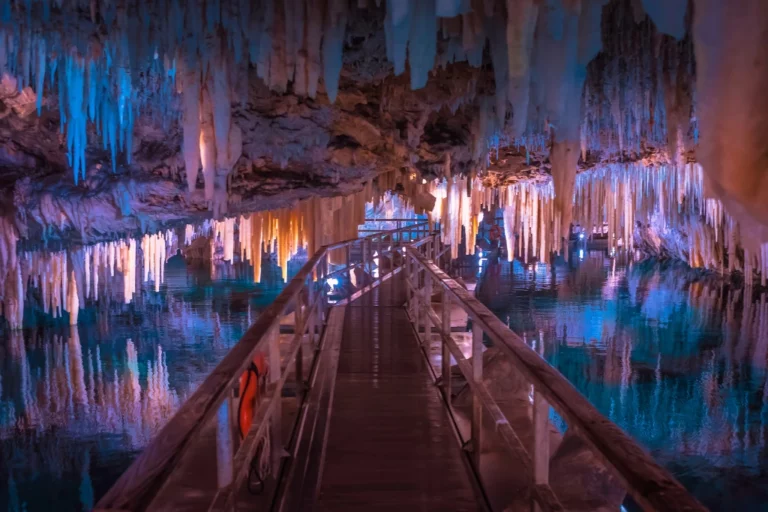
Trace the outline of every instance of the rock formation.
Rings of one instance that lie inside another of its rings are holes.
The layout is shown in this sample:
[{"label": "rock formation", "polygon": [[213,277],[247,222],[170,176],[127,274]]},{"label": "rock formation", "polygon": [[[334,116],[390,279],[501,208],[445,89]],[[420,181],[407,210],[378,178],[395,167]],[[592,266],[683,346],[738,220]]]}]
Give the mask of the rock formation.
[{"label": "rock formation", "polygon": [[655,160],[681,168],[700,154],[708,197],[720,199],[729,216],[751,233],[743,266],[761,268],[767,218],[762,183],[765,154],[761,138],[768,111],[759,104],[767,73],[760,57],[768,14],[761,0],[723,4],[714,0],[389,0],[385,2],[336,0],[160,0],[4,0],[0,4],[0,178],[7,192],[0,200],[7,239],[33,242],[57,240],[94,242],[157,231],[171,224],[283,206],[310,195],[345,195],[391,172],[427,179],[448,176],[472,177],[504,164],[503,153],[513,150],[554,177],[554,198],[547,250],[560,250],[573,216],[571,204],[578,171],[611,163]]}]

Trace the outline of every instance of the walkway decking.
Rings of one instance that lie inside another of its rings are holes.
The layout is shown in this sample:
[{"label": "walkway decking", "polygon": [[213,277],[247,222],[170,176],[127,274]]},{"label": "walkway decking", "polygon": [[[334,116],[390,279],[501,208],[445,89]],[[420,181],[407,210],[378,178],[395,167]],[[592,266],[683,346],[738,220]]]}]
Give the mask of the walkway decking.
[{"label": "walkway decking", "polygon": [[479,510],[478,500],[446,409],[432,380],[403,306],[405,298],[403,282],[395,278],[372,290],[347,306],[327,443],[316,510],[327,511],[347,510],[456,511]]}]

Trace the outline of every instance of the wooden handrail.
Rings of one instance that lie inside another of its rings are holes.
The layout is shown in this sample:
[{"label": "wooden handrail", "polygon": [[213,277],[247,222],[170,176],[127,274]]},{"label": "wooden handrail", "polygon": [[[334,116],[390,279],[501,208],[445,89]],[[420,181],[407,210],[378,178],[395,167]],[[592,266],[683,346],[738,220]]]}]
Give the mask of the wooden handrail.
[{"label": "wooden handrail", "polygon": [[[203,428],[217,415],[222,404],[228,399],[240,376],[250,366],[257,352],[267,352],[270,335],[277,336],[280,321],[290,304],[298,300],[308,281],[315,277],[326,279],[330,274],[327,270],[327,257],[330,251],[360,243],[364,244],[399,233],[414,233],[418,236],[427,236],[430,223],[422,221],[410,225],[332,244],[321,247],[302,267],[278,296],[258,317],[242,338],[229,351],[193,394],[179,409],[96,505],[96,510],[143,510],[147,508],[173,472],[185,453],[192,449]],[[276,409],[274,399],[258,408],[257,412],[263,421]],[[255,426],[247,439],[246,449],[256,449],[252,437],[263,433],[264,427]],[[270,390],[271,395],[278,396],[286,379],[283,374]],[[300,337],[307,328],[306,319],[302,320],[300,330],[297,316],[296,327],[296,337]],[[308,305],[307,314],[323,307],[314,303]],[[295,356],[299,347],[293,345],[286,364]],[[347,261],[345,271],[361,265]],[[239,452],[235,462],[248,459]],[[241,474],[236,474],[235,483],[242,481]],[[228,496],[220,499],[230,501]],[[367,256],[372,259],[372,253]]]},{"label": "wooden handrail", "polygon": [[[442,321],[432,309],[423,302],[419,302],[439,334],[443,343],[447,345],[460,370],[464,376],[473,394],[477,396],[493,421],[497,432],[504,442],[508,450],[513,456],[520,472],[524,477],[532,479],[533,469],[533,463],[530,456],[498,405],[482,381],[476,382],[472,377],[472,370],[471,366],[449,332],[442,329]],[[548,485],[536,485],[531,482],[537,501],[541,505],[544,512],[561,512],[565,510]],[[413,286],[410,282],[406,281],[409,287]]]},{"label": "wooden handrail", "polygon": [[[671,511],[707,511],[671,474],[654,461],[650,455],[616,425],[605,417],[561,374],[512,331],[475,297],[424,256],[410,246],[406,248],[407,257],[427,273],[428,278],[443,288],[452,302],[456,302],[493,342],[505,352],[515,366],[568,424],[569,430],[573,428],[592,450],[619,478],[635,501],[646,510]],[[455,357],[462,372],[472,387],[472,379],[466,362],[448,333],[440,327],[437,315],[428,315]],[[488,403],[489,397],[476,385],[478,395],[485,406],[492,408],[495,403]],[[545,499],[546,489],[541,493],[533,489]]]}]

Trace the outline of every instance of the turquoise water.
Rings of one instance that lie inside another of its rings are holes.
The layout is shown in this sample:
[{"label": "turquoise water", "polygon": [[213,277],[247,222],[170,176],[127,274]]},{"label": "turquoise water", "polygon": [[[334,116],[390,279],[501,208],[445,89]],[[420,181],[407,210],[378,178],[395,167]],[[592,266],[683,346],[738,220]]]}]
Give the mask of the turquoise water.
[{"label": "turquoise water", "polygon": [[480,299],[534,348],[544,343],[544,357],[564,374],[598,409],[641,443],[661,464],[670,470],[696,497],[713,510],[768,510],[768,456],[766,449],[768,414],[768,306],[764,296],[733,289],[714,278],[704,276],[681,264],[653,262],[629,263],[611,259],[601,252],[574,253],[570,262],[556,264],[554,276],[549,267],[528,268],[517,262],[489,266],[480,287]]},{"label": "turquoise water", "polygon": [[130,464],[132,460],[237,341],[257,315],[283,289],[276,266],[267,267],[263,284],[253,285],[251,267],[241,264],[217,263],[212,272],[210,264],[189,266],[177,255],[166,263],[164,283],[156,293],[151,283],[143,284],[130,304],[104,299],[80,311],[79,325],[71,328],[65,319],[54,320],[40,311],[26,311],[24,330],[14,332],[7,329],[0,331],[0,510],[89,510]]}]

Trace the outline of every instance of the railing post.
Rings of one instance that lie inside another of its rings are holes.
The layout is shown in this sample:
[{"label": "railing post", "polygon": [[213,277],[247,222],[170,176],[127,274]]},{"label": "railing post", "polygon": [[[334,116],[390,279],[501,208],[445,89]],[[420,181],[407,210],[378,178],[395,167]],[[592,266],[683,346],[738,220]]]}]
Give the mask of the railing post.
[{"label": "railing post", "polygon": [[410,265],[410,255],[407,250],[403,254],[404,277],[405,283],[404,283],[406,295],[406,306],[408,310],[411,306],[411,293],[408,284],[411,278]]},{"label": "railing post", "polygon": [[[272,475],[277,478],[280,466],[283,451],[282,436],[282,391],[275,394],[276,403],[273,408],[270,425],[270,441],[271,453]],[[281,375],[281,362],[279,342],[279,324],[269,332],[269,381],[271,385],[279,382]]]},{"label": "railing post", "polygon": [[310,281],[307,285],[308,301],[308,315],[307,320],[309,336],[309,341],[313,348],[317,348],[317,343],[318,339],[315,332],[316,326],[317,310],[313,308],[316,300],[317,294],[315,283]]},{"label": "railing post", "polygon": [[347,279],[350,284],[352,283],[352,279],[351,275],[353,271],[352,267],[351,256],[351,244],[347,243],[345,247],[346,256],[347,270]]},{"label": "railing post", "polygon": [[414,319],[413,317],[417,338],[418,340],[420,336],[421,303],[420,293],[421,289],[420,282],[420,269],[414,257],[411,262],[413,266],[412,273],[412,282],[414,293],[413,292],[414,314]]},{"label": "railing post", "polygon": [[218,488],[221,489],[228,487],[232,482],[233,478],[233,454],[234,456],[231,414],[231,408],[230,399],[228,396],[219,407],[217,417],[216,442],[217,468],[217,478]]},{"label": "railing post", "polygon": [[383,277],[383,237],[380,233],[378,241],[378,277],[381,278]]},{"label": "railing post", "polygon": [[308,307],[303,304],[303,294],[300,292],[296,299],[295,330],[294,328],[295,335],[299,335],[299,343],[295,359],[295,370],[296,392],[296,397],[300,403],[304,393],[303,370],[303,349],[304,335],[307,328],[307,321]]},{"label": "railing post", "polygon": [[[533,455],[534,485],[549,484],[549,465],[550,457],[549,434],[548,418],[549,414],[549,405],[544,396],[534,389],[533,417],[534,429],[534,446]],[[534,503],[534,511],[538,512],[541,510],[538,504]]]},{"label": "railing post", "polygon": [[[320,302],[318,306],[318,316],[321,326],[325,325],[327,317],[326,313],[327,303],[327,294],[325,293],[324,284],[320,291],[322,296]],[[323,276],[324,280],[328,272],[328,252],[326,251],[321,260],[320,264],[323,270]]]},{"label": "railing post", "polygon": [[[441,345],[442,347],[442,383],[444,396],[449,409],[453,406],[451,396],[452,392],[451,383],[451,356],[448,344],[443,341]],[[446,336],[451,336],[451,311],[450,298],[447,287],[444,284],[442,296],[442,330]]]},{"label": "railing post", "polygon": [[433,285],[431,275],[425,271],[424,298],[423,312],[422,314],[424,329],[424,338],[423,342],[428,354],[431,346],[431,339],[432,323],[429,316],[429,312],[432,307],[431,301]]},{"label": "railing post", "polygon": [[[482,405],[478,396],[473,393],[472,402],[472,427],[471,431],[473,456],[476,468],[479,468],[482,445]],[[483,379],[483,361],[482,350],[483,332],[480,326],[477,322],[473,322],[472,335],[472,378],[476,383],[481,384]]]},{"label": "railing post", "polygon": [[370,277],[371,273],[371,269],[369,263],[369,255],[368,255],[370,248],[369,244],[370,240],[369,238],[365,238],[362,242],[362,267],[365,273],[367,273]]}]

